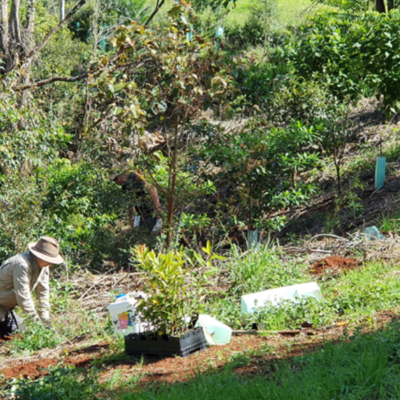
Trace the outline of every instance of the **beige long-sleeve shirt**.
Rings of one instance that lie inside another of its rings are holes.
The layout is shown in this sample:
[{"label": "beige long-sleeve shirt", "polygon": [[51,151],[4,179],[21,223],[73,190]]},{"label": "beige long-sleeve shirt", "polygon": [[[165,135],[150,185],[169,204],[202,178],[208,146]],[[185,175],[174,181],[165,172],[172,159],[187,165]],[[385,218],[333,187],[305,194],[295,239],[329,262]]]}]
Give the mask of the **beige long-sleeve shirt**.
[{"label": "beige long-sleeve shirt", "polygon": [[36,285],[35,294],[38,301],[38,308],[39,314],[42,319],[48,319],[50,311],[49,294],[50,296],[49,281],[49,268],[47,267],[40,269],[36,264],[34,255],[30,251],[17,255],[5,261],[0,267],[0,321],[4,321],[7,312],[17,306],[19,306],[23,312],[34,317],[38,318],[31,292]]}]

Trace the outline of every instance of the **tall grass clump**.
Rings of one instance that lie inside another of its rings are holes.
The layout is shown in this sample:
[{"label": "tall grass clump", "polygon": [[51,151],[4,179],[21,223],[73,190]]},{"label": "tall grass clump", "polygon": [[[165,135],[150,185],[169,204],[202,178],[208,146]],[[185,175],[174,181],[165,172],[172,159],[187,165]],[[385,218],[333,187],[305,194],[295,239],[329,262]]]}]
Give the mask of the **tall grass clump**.
[{"label": "tall grass clump", "polygon": [[285,258],[280,250],[270,245],[264,245],[258,249],[246,251],[241,250],[238,246],[233,246],[231,253],[231,260],[227,265],[232,296],[242,295],[294,284],[307,282],[309,278],[306,273],[306,268],[305,263],[292,258]]}]

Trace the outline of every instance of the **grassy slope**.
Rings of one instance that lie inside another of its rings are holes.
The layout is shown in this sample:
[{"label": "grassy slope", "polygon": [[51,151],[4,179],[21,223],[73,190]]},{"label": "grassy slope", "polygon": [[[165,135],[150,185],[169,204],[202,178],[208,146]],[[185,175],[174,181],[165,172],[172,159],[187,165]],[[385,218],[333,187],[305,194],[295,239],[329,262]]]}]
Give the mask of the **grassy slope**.
[{"label": "grassy slope", "polygon": [[[278,0],[278,8],[280,23],[282,25],[290,23],[296,19],[302,11],[303,11],[311,4],[311,0]],[[241,22],[245,21],[249,14],[250,5],[255,0],[238,0],[235,9],[231,12],[227,18],[227,23],[234,23]],[[166,4],[163,8],[159,13],[156,19],[163,19],[165,15],[170,8],[172,4],[172,0],[167,0]],[[154,7],[155,0],[148,0],[149,6]]]},{"label": "grassy slope", "polygon": [[[280,24],[284,25],[290,23],[296,19],[302,11],[303,11],[311,4],[311,0],[298,0],[294,1],[290,0],[278,0],[278,9]],[[239,0],[234,10],[230,14],[227,19],[228,23],[232,23],[240,21],[244,22],[249,14],[251,3],[255,0]]]},{"label": "grassy slope", "polygon": [[[398,362],[398,353],[399,343],[398,334],[399,324],[394,324],[388,329],[364,336],[356,335],[335,345],[328,343],[321,351],[276,364],[276,370],[271,376],[266,368],[260,370],[262,375],[244,380],[239,378],[231,370],[241,365],[233,365],[226,367],[224,371],[197,376],[195,380],[168,388],[155,389],[139,393],[122,395],[121,400],[145,399],[162,400],[187,400],[191,399],[202,400],[244,400],[253,399],[286,400],[317,399],[325,400],[336,399],[390,399],[399,398],[400,390],[400,366]],[[270,378],[265,380],[264,373]]]}]

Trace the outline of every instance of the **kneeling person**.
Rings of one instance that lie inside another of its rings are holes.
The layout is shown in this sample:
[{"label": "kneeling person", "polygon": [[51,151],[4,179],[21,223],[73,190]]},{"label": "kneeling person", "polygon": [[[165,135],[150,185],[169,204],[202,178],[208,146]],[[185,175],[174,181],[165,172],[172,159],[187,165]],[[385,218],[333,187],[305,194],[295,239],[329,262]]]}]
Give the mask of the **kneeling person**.
[{"label": "kneeling person", "polygon": [[[28,245],[29,251],[15,256],[5,261],[0,267],[0,336],[10,335],[17,330],[24,330],[19,317],[15,315],[13,309],[18,305],[23,312],[39,321],[41,319],[45,325],[50,326],[50,308],[49,297],[50,293],[49,282],[49,267],[55,264],[63,264],[63,259],[59,254],[59,244],[54,238],[48,237],[43,237],[36,243],[31,243]],[[35,291],[36,298],[38,301],[38,314],[35,308],[31,293]]]}]

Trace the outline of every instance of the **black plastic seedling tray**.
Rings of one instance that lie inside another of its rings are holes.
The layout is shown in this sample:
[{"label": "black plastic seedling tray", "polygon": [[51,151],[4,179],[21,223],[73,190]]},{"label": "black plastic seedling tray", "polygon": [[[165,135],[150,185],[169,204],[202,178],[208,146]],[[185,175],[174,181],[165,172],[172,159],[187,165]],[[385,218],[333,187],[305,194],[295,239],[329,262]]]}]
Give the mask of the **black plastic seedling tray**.
[{"label": "black plastic seedling tray", "polygon": [[193,352],[206,349],[207,345],[204,333],[203,328],[197,328],[186,333],[179,337],[176,337],[151,333],[130,334],[125,337],[125,354],[133,356],[149,355],[168,356],[176,355],[186,357]]}]

